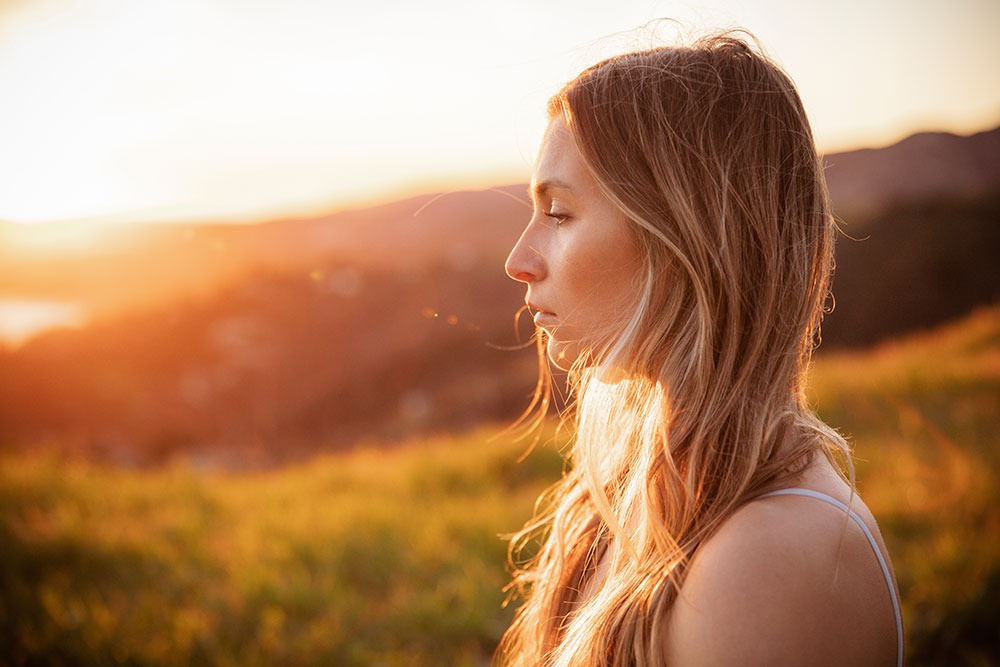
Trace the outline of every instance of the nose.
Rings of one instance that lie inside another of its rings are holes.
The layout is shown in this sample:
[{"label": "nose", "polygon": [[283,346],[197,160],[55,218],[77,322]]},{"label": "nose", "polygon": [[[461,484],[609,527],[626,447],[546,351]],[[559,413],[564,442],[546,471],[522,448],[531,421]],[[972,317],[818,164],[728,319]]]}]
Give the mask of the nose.
[{"label": "nose", "polygon": [[505,263],[505,270],[508,276],[517,281],[528,283],[538,281],[545,277],[545,266],[544,259],[539,251],[531,242],[530,237],[531,225],[530,223],[512,249]]}]

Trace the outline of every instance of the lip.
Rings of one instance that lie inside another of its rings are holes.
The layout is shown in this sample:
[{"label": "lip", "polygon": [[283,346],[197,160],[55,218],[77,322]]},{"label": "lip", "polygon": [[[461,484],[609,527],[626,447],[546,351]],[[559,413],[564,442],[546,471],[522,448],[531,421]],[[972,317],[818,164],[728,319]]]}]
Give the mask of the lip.
[{"label": "lip", "polygon": [[533,320],[536,326],[542,327],[549,326],[554,326],[556,323],[556,319],[554,315],[547,312],[540,311],[534,314]]},{"label": "lip", "polygon": [[530,311],[537,313],[543,313],[551,315],[555,315],[552,312],[534,303],[526,301],[526,305]]},{"label": "lip", "polygon": [[556,318],[555,314],[531,303],[527,303],[528,307],[533,313],[533,318],[535,325],[542,326],[546,324],[553,324],[556,322]]}]

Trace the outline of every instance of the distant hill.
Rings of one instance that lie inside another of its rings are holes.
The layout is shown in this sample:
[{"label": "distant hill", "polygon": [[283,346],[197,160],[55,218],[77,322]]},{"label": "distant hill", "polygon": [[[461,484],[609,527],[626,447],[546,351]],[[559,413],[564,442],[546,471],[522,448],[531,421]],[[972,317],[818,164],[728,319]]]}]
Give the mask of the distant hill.
[{"label": "distant hill", "polygon": [[364,209],[342,211],[312,218],[279,220],[245,225],[199,224],[117,224],[104,227],[96,250],[86,246],[33,246],[22,239],[29,236],[19,225],[0,222],[0,298],[11,297],[79,301],[101,314],[112,314],[142,306],[158,305],[183,298],[212,296],[259,271],[307,272],[333,258],[376,270],[411,271],[444,264],[460,268],[486,265],[499,266],[530,213],[524,185],[414,197]]},{"label": "distant hill", "polygon": [[[365,437],[389,440],[496,419],[510,422],[527,403],[536,373],[533,350],[505,351],[531,336],[527,321],[517,332],[513,316],[523,301],[523,289],[503,275],[502,262],[530,214],[523,184],[482,191],[431,195],[305,219],[276,220],[255,225],[119,225],[106,229],[99,249],[27,246],[18,236],[23,230],[0,224],[0,296],[79,301],[95,312],[94,322],[80,330],[50,331],[16,349],[0,350],[0,446],[55,442],[66,449],[139,462],[160,461],[178,451],[241,461],[253,450],[263,461],[354,443]],[[847,235],[839,241],[835,281],[836,309],[825,319],[823,350],[862,345],[952,319],[1000,297],[1000,192],[997,145],[1000,129],[966,137],[920,134],[886,148],[827,155],[830,191]]]},{"label": "distant hill", "polygon": [[[449,262],[458,266],[501,261],[530,213],[524,183],[480,191],[462,191],[416,197],[362,209],[342,211],[310,218],[278,220],[249,225],[189,224],[117,224],[103,229],[98,252],[86,246],[27,247],[20,239],[28,234],[19,226],[0,221],[0,297],[39,298],[82,302],[98,313],[113,313],[140,305],[162,304],[177,297],[210,296],[259,270],[297,271],[334,257],[373,268],[410,269]],[[829,188],[837,211],[850,235],[892,208],[939,199],[965,200],[981,198],[1000,190],[1000,132],[999,128],[964,137],[945,133],[919,133],[889,147],[830,154],[824,157]]]},{"label": "distant hill", "polygon": [[977,198],[1000,190],[1000,127],[965,137],[939,131],[916,134],[885,148],[859,150],[829,154],[824,159],[829,192],[839,214],[852,218],[867,218],[894,206],[901,206],[916,201],[945,198],[958,199]]},{"label": "distant hill", "polygon": [[825,348],[859,346],[914,330],[927,328],[964,315],[978,306],[1000,302],[1000,127],[966,136],[937,132],[918,133],[888,147],[831,154],[824,157],[828,186],[844,235],[837,240],[837,268],[834,281],[835,309],[825,320],[823,331]]},{"label": "distant hill", "polygon": [[523,301],[523,291],[503,274],[503,259],[529,215],[522,187],[418,197],[357,211],[346,211],[314,219],[277,221],[250,226],[122,226],[111,230],[106,252],[46,258],[15,256],[17,271],[5,264],[1,281],[40,285],[45,298],[81,298],[106,310],[93,324],[81,330],[52,331],[0,357],[0,443],[52,438],[74,449],[126,459],[158,460],[178,449],[205,453],[259,447],[268,459],[318,447],[339,447],[365,436],[386,440],[478,423],[485,418],[512,420],[523,408],[530,393],[536,366],[533,356],[503,351],[519,343],[513,316]]}]

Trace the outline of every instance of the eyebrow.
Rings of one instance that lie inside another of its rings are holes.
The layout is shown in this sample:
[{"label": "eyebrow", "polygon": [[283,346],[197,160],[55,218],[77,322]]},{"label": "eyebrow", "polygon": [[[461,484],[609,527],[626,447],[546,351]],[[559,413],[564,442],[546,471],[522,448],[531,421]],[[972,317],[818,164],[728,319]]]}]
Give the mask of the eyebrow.
[{"label": "eyebrow", "polygon": [[533,184],[529,189],[529,193],[535,200],[543,196],[553,189],[573,190],[572,186],[566,182],[558,179],[548,179]]}]

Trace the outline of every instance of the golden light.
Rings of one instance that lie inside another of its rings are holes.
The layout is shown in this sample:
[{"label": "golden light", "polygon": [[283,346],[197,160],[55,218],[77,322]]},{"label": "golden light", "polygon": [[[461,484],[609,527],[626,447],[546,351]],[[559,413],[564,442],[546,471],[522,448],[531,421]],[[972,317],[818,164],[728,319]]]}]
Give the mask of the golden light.
[{"label": "golden light", "polygon": [[[1000,117],[1000,87],[984,85],[999,78],[1000,44],[989,31],[1000,22],[1000,3],[972,0],[942,23],[934,6],[891,0],[865,4],[862,21],[855,6],[776,1],[757,8],[732,0],[689,5],[666,1],[512,3],[508,6],[435,0],[428,6],[397,3],[346,10],[337,3],[209,3],[190,0],[102,1],[36,0],[0,8],[0,220],[27,222],[73,219],[252,221],[286,215],[303,215],[424,190],[490,186],[527,177],[544,124],[545,99],[578,70],[613,52],[650,45],[711,28],[744,24],[785,66],[800,87],[822,150],[888,143],[916,130],[941,129],[968,132],[994,125]],[[658,16],[679,20],[639,28]]]},{"label": "golden light", "polygon": [[106,225],[76,221],[63,221],[31,224],[13,223],[0,224],[0,246],[11,252],[19,254],[36,254],[57,255],[68,252],[77,253],[99,251],[107,238],[109,229]]}]

